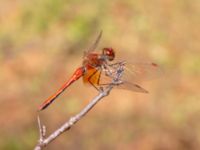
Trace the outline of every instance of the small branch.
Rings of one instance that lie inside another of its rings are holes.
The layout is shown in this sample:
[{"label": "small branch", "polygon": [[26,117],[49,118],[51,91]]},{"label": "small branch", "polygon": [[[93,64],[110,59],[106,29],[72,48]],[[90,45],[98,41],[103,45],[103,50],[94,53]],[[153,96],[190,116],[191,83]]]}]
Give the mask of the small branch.
[{"label": "small branch", "polygon": [[120,63],[118,64],[118,68],[113,79],[113,82],[103,89],[104,88],[102,88],[97,96],[93,98],[91,102],[84,108],[83,109],[81,112],[76,115],[72,117],[59,128],[46,138],[44,138],[46,133],[46,130],[44,125],[41,125],[40,119],[38,115],[38,123],[40,135],[40,139],[39,139],[38,143],[34,149],[35,150],[40,150],[46,146],[60,135],[64,132],[68,130],[83,117],[98,103],[101,99],[109,94],[113,87],[119,85],[120,83],[120,79],[123,72],[123,68],[124,64]]}]

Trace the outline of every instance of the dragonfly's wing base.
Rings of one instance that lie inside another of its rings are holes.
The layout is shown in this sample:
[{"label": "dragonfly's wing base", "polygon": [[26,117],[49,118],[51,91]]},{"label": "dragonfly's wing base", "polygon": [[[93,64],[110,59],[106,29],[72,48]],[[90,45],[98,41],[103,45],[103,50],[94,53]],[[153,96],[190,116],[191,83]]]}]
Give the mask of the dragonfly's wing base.
[{"label": "dragonfly's wing base", "polygon": [[86,70],[88,71],[83,75],[83,80],[84,84],[91,84],[92,83],[94,85],[98,86],[100,77],[101,71],[94,68],[90,69]]}]

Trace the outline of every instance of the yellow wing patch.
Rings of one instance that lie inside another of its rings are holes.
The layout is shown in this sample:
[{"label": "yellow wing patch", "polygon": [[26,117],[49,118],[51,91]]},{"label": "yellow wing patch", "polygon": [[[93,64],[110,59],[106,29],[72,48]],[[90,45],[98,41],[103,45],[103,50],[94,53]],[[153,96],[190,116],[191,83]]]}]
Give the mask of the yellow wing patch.
[{"label": "yellow wing patch", "polygon": [[91,81],[93,84],[98,86],[101,72],[100,70],[92,69],[88,69],[86,73],[85,73],[83,77],[83,81],[86,85],[87,84],[89,83],[89,85]]}]

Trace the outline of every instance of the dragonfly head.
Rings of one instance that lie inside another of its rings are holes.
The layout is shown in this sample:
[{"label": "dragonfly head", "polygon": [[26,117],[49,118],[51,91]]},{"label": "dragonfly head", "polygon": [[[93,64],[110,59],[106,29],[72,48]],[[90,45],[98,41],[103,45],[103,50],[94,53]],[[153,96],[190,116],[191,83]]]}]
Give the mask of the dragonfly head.
[{"label": "dragonfly head", "polygon": [[113,49],[111,48],[103,48],[103,55],[110,61],[112,61],[115,57],[115,53]]}]

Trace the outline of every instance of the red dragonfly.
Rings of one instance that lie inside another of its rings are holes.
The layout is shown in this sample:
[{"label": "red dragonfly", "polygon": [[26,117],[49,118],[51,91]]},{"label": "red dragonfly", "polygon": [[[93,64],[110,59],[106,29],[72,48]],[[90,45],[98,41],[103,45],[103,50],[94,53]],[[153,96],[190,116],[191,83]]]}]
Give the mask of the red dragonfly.
[{"label": "red dragonfly", "polygon": [[[83,81],[84,83],[88,83],[98,90],[100,89],[100,87],[107,84],[108,85],[111,81],[112,77],[108,75],[108,71],[112,73],[119,62],[112,63],[115,57],[115,51],[111,48],[103,48],[101,53],[94,52],[100,40],[102,35],[102,31],[101,31],[93,45],[88,50],[84,52],[84,56],[82,66],[77,69],[76,70],[70,79],[62,85],[60,89],[47,99],[40,105],[38,109],[42,110],[49,106],[60,94],[74,82],[80,78],[81,77],[83,77]],[[149,92],[137,84],[137,82],[143,80],[148,79],[154,77],[158,75],[160,71],[159,67],[154,63],[127,63],[125,62],[123,75],[121,79],[123,83],[118,85],[120,86],[115,86],[118,88],[125,89],[137,92],[147,93]]]}]

